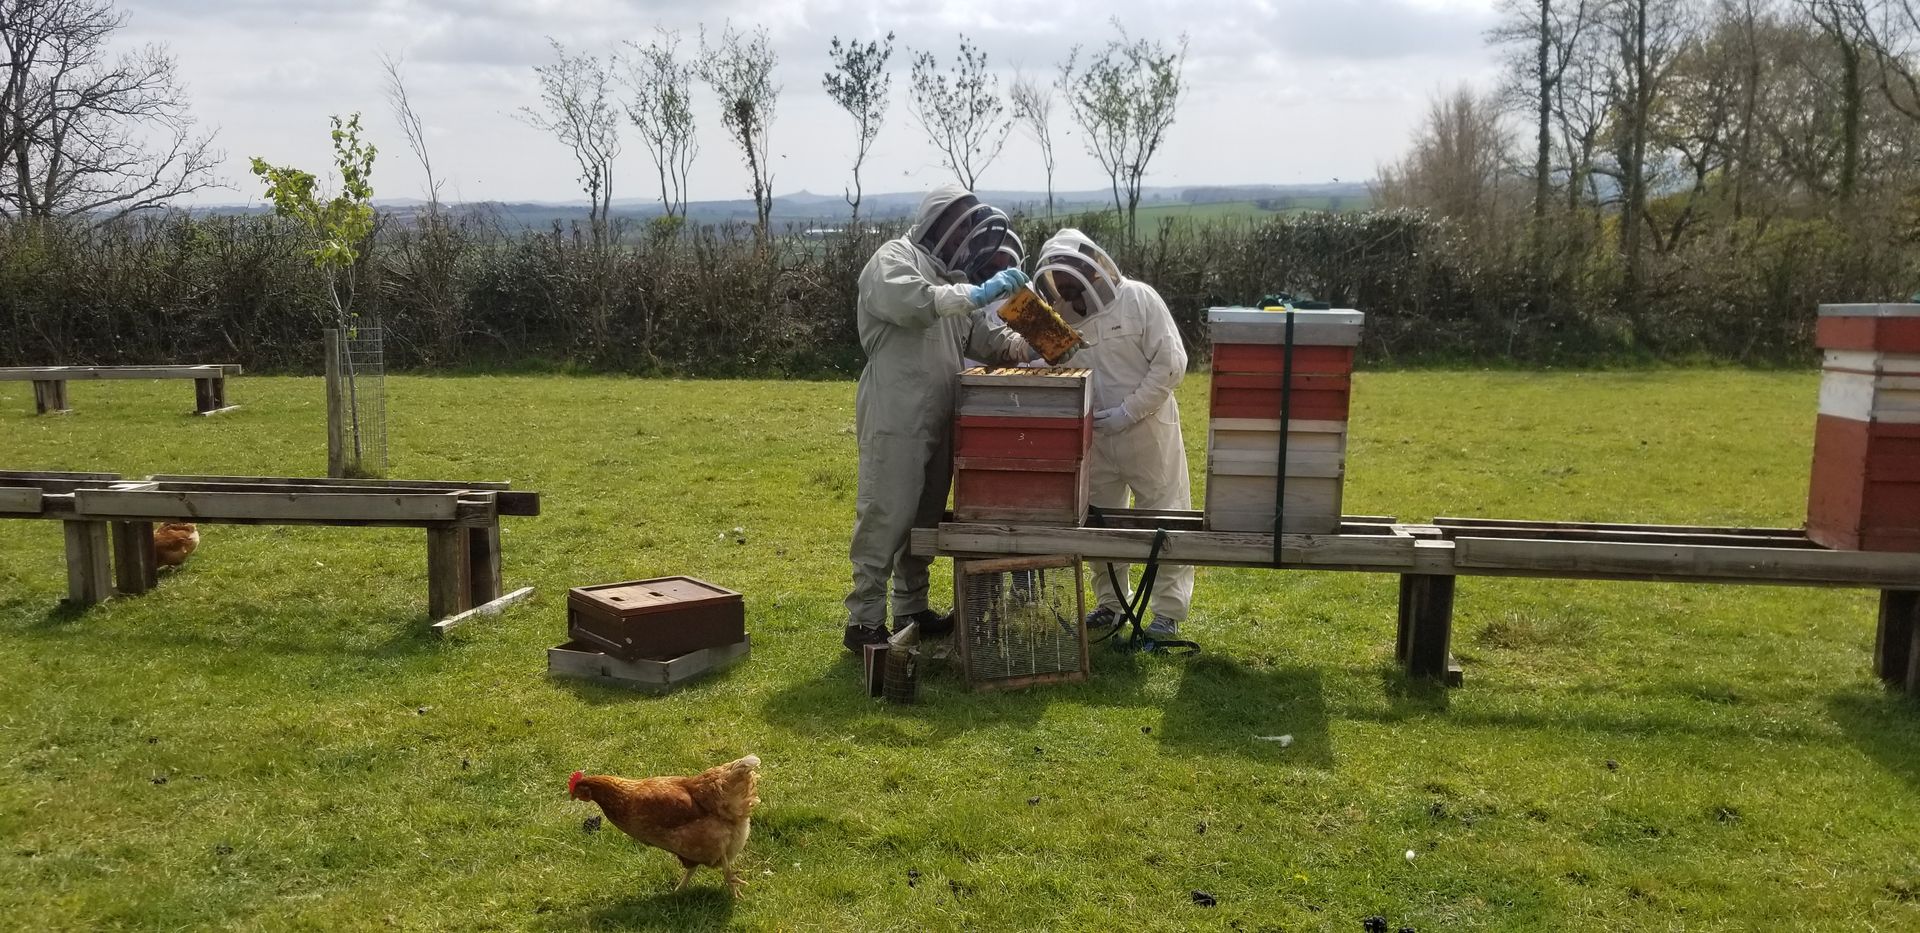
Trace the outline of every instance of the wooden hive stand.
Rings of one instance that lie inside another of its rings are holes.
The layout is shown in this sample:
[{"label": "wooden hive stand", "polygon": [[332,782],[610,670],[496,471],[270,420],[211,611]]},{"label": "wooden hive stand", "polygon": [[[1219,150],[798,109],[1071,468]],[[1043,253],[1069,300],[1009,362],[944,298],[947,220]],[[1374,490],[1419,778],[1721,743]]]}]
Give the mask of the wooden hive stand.
[{"label": "wooden hive stand", "polygon": [[226,378],[242,374],[242,367],[232,364],[203,365],[0,367],[0,381],[29,381],[33,382],[36,413],[41,414],[60,414],[72,412],[66,383],[76,380],[192,379],[195,383],[195,414],[204,416],[232,410],[240,406],[227,404]]},{"label": "wooden hive stand", "polygon": [[437,633],[531,595],[530,587],[502,596],[500,517],[539,515],[540,493],[511,490],[507,483],[180,475],[159,475],[132,481],[111,473],[0,472],[0,517],[56,520],[65,523],[70,602],[83,606],[99,602],[114,594],[137,595],[152,589],[157,578],[152,541],[154,524],[172,521],[215,524],[422,528],[427,535],[428,611]]}]

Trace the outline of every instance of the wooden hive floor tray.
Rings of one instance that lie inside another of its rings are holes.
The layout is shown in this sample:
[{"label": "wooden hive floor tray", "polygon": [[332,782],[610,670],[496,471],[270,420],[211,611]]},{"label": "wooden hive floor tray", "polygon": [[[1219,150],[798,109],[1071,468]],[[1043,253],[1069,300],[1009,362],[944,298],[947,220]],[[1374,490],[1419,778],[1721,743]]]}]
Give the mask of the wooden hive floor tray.
[{"label": "wooden hive floor tray", "polygon": [[549,673],[554,676],[586,680],[659,694],[668,693],[699,677],[729,668],[750,655],[750,637],[733,645],[698,650],[668,661],[635,660],[626,661],[596,650],[593,646],[577,641],[570,641],[548,650]]}]

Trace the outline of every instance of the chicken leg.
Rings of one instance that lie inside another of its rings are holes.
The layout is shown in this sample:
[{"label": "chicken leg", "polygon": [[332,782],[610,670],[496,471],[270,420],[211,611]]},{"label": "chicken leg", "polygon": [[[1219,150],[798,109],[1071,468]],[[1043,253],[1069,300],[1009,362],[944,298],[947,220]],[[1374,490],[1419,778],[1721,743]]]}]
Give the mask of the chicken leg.
[{"label": "chicken leg", "polygon": [[723,867],[725,882],[736,899],[744,897],[743,888],[745,883],[736,869],[728,861]]},{"label": "chicken leg", "polygon": [[682,861],[685,868],[684,874],[675,887],[673,891],[678,892],[684,889],[689,883],[692,877],[699,866],[695,863]]}]

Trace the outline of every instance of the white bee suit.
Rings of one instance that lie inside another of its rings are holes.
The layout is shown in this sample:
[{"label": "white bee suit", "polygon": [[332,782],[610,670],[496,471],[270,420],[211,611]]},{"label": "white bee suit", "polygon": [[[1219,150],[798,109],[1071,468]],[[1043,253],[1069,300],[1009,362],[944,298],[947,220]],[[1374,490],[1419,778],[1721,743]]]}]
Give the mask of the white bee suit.
[{"label": "white bee suit", "polygon": [[[934,228],[953,203],[973,196],[958,185],[944,185],[928,195],[908,236],[882,244],[863,269],[858,282],[857,327],[867,361],[858,384],[855,421],[859,447],[856,518],[851,538],[852,590],[845,602],[851,626],[882,626],[886,623],[889,580],[895,617],[927,610],[931,559],[907,553],[912,528],[937,524],[946,506],[952,475],[951,429],[959,374],[966,355],[1002,366],[1022,362],[1033,356],[1027,343],[1009,330],[994,327],[970,297],[974,289],[960,270],[960,256]],[[932,239],[932,251],[920,243]]]},{"label": "white bee suit", "polygon": [[[1166,304],[1150,285],[1119,276],[1117,267],[1097,245],[1074,229],[1061,230],[1041,250],[1036,284],[1048,283],[1048,268],[1061,262],[1064,253],[1090,258],[1092,264],[1075,264],[1090,287],[1085,298],[1089,313],[1078,323],[1085,345],[1073,358],[1073,365],[1092,369],[1093,410],[1124,408],[1129,426],[1095,433],[1089,462],[1090,502],[1098,508],[1125,508],[1131,498],[1136,509],[1191,509],[1190,477],[1175,390],[1184,377],[1189,357]],[[1151,596],[1151,612],[1179,622],[1187,618],[1194,582],[1192,566],[1161,566]],[[1119,610],[1128,599],[1111,584],[1115,576],[1127,587],[1127,565],[1096,563],[1091,567],[1098,606]],[[1118,279],[1111,283],[1098,281],[1106,276]]]}]

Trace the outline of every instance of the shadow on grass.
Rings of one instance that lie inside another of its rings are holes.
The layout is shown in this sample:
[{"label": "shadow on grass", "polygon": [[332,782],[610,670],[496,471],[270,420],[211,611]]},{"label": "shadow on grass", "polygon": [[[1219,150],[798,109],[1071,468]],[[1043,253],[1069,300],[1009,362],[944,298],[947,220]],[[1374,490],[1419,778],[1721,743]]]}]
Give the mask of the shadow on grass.
[{"label": "shadow on grass", "polygon": [[[1184,752],[1211,755],[1233,755],[1255,760],[1326,769],[1332,767],[1334,756],[1328,729],[1329,716],[1320,671],[1302,667],[1253,668],[1218,657],[1203,655],[1187,661],[1176,694],[1164,710],[1158,735],[1162,744]],[[1271,737],[1292,735],[1291,743],[1285,745]]]},{"label": "shadow on grass", "polygon": [[[235,606],[223,621],[195,615],[192,628],[157,627],[151,619],[136,623],[109,620],[97,627],[84,623],[97,607],[81,607],[62,601],[19,631],[29,638],[77,642],[92,641],[116,653],[138,648],[203,649],[226,655],[237,650],[277,655],[348,655],[369,659],[387,659],[434,651],[443,641],[432,633],[427,619],[416,610],[393,611],[383,616],[362,619],[343,627],[337,619],[292,617]],[[198,630],[211,621],[218,622],[221,635]],[[370,646],[364,640],[369,633],[385,636]],[[292,638],[277,631],[292,631]]]},{"label": "shadow on grass", "polygon": [[895,746],[934,746],[971,730],[1011,725],[1030,727],[1037,723],[1053,697],[1043,688],[1029,691],[968,693],[955,661],[926,663],[918,677],[918,701],[906,705],[867,696],[864,688],[862,662],[844,652],[814,675],[797,681],[766,699],[763,713],[770,723],[800,734],[818,736],[851,736],[861,744]]},{"label": "shadow on grass", "polygon": [[720,872],[702,868],[686,890],[637,893],[595,906],[588,915],[588,928],[616,930],[700,930],[725,928],[730,920],[736,900],[720,880]]},{"label": "shadow on grass", "polygon": [[1920,719],[1920,703],[1895,691],[1863,688],[1835,694],[1828,701],[1829,710],[1844,735],[1862,752],[1905,782],[1911,789],[1920,790],[1920,728],[1915,725]]},{"label": "shadow on grass", "polygon": [[65,629],[85,616],[94,607],[63,599],[46,610],[40,618],[31,624],[32,630],[51,630],[56,631]]},{"label": "shadow on grass", "polygon": [[1381,674],[1382,688],[1388,702],[1388,716],[1397,719],[1409,719],[1429,715],[1440,715],[1448,712],[1451,690],[1433,678],[1409,676],[1401,666],[1393,665],[1384,669]]}]

